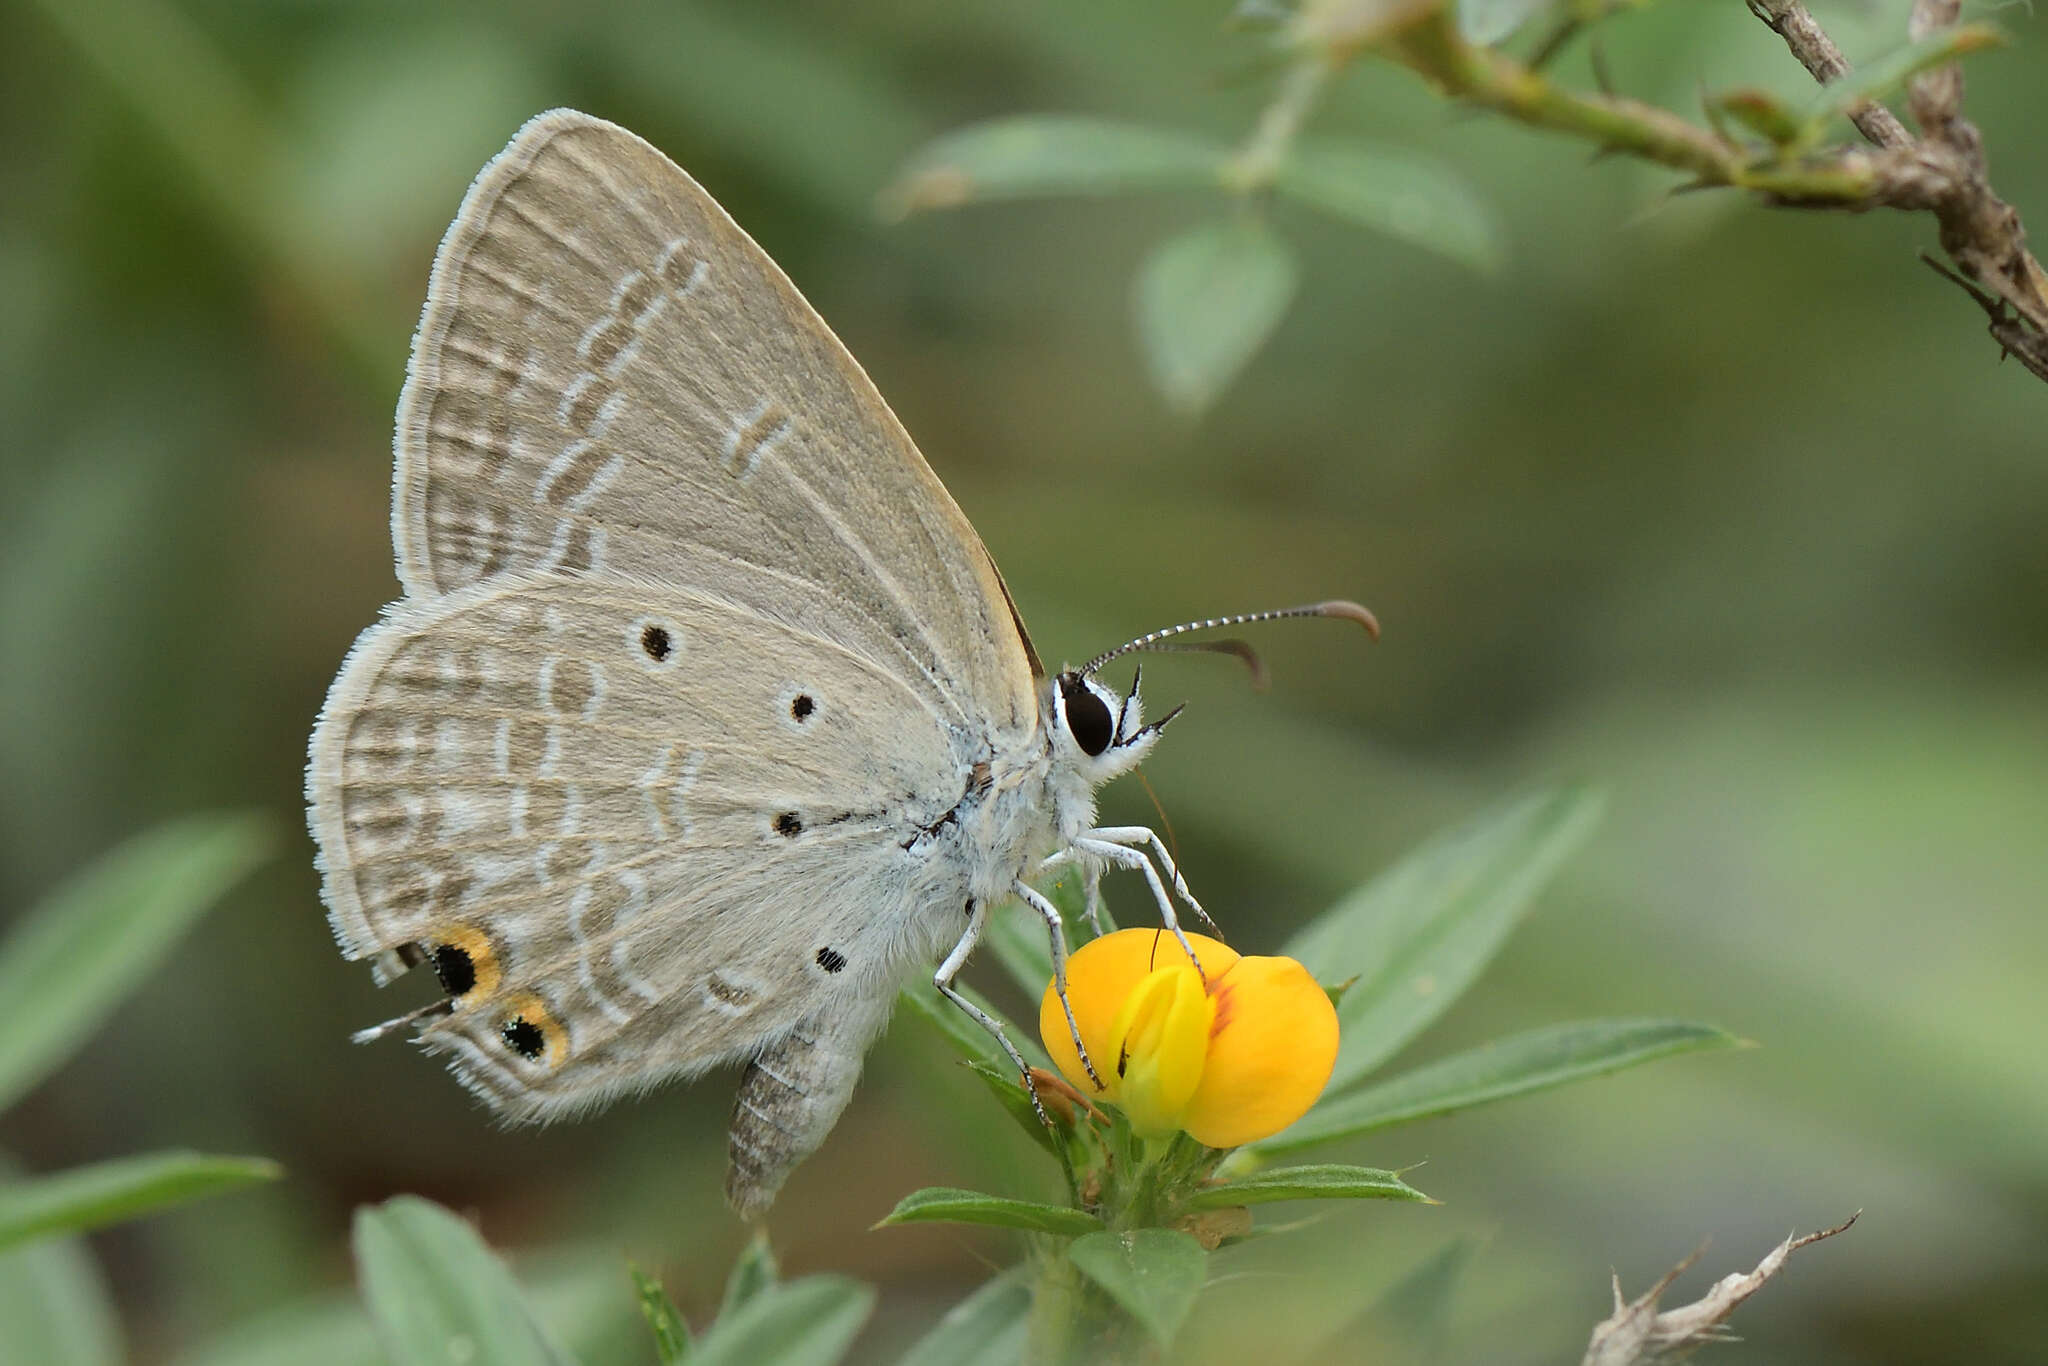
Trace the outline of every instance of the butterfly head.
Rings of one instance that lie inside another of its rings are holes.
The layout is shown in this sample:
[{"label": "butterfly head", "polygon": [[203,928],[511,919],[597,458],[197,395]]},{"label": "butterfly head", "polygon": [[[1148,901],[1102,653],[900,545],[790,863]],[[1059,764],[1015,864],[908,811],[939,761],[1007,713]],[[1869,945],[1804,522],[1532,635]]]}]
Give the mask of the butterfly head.
[{"label": "butterfly head", "polygon": [[1176,638],[1225,627],[1297,617],[1339,618],[1358,622],[1377,640],[1380,628],[1370,611],[1350,601],[1333,601],[1191,622],[1148,633],[1097,657],[1081,668],[1062,671],[1051,681],[1048,698],[1049,722],[1055,750],[1092,783],[1100,784],[1135,767],[1148,754],[1162,729],[1184,709],[1178,706],[1154,723],[1144,723],[1140,688],[1141,672],[1135,670],[1130,688],[1122,697],[1095,677],[1106,664],[1128,653],[1190,651],[1227,654],[1243,660],[1252,671],[1255,687],[1264,688],[1265,671],[1257,655],[1246,642],[1236,639],[1184,642]]},{"label": "butterfly head", "polygon": [[1180,713],[1179,706],[1155,723],[1145,724],[1140,693],[1141,671],[1135,671],[1129,691],[1121,696],[1085,671],[1066,670],[1051,680],[1049,702],[1054,747],[1092,781],[1099,784],[1130,770],[1148,754],[1164,726]]}]

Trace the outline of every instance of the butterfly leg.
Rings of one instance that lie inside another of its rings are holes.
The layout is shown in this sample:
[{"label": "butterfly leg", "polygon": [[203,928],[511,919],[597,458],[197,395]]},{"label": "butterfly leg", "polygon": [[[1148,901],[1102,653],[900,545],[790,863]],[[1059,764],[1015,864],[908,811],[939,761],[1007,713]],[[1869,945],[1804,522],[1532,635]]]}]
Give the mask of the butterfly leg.
[{"label": "butterfly leg", "polygon": [[1101,890],[1101,865],[1091,862],[1084,869],[1085,916],[1093,935],[1099,937],[1106,933],[1113,922],[1108,921]]},{"label": "butterfly leg", "polygon": [[1080,1033],[1068,994],[1066,965],[1068,953],[1061,913],[1052,902],[1019,878],[1013,884],[1013,891],[1044,919],[1048,928],[1055,990],[1063,1009],[1081,1064],[1098,1091],[1106,1088],[1090,1057]]},{"label": "butterfly leg", "polygon": [[1193,896],[1164,843],[1156,832],[1145,826],[1099,827],[1088,832],[1088,838],[1126,846],[1148,845],[1183,903],[1191,910],[1220,938],[1223,934],[1217,924]]},{"label": "butterfly leg", "polygon": [[1123,868],[1139,871],[1144,875],[1153,894],[1164,926],[1175,938],[1199,974],[1206,978],[1197,954],[1180,924],[1172,899],[1151,860],[1143,851],[1094,837],[1092,833],[1073,842],[1069,850],[1053,856],[1056,860],[1070,854],[1097,858]]},{"label": "butterfly leg", "polygon": [[960,939],[934,974],[933,985],[942,995],[994,1037],[1017,1069],[1039,1119],[1050,1128],[1054,1126],[1040,1099],[1032,1079],[1031,1066],[1010,1040],[998,1021],[977,1006],[954,986],[954,981],[982,936],[987,921],[988,903],[979,899],[970,902],[968,924]]}]

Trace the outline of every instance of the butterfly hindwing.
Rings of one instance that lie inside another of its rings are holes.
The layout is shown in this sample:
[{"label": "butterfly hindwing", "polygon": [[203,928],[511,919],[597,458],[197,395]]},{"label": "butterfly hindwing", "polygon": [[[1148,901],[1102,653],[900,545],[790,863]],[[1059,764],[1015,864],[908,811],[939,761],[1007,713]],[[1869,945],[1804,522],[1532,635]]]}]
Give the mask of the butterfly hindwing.
[{"label": "butterfly hindwing", "polygon": [[308,789],[332,922],[345,952],[360,959],[408,950],[431,957],[455,1008],[421,1027],[428,1046],[449,1052],[465,1081],[515,1117],[547,1116],[750,1052],[835,1001],[889,1000],[906,964],[931,954],[929,903],[950,894],[906,846],[958,801],[968,776],[945,716],[917,688],[838,644],[702,589],[512,574],[422,602],[407,600],[363,636],[337,680],[314,735]]}]

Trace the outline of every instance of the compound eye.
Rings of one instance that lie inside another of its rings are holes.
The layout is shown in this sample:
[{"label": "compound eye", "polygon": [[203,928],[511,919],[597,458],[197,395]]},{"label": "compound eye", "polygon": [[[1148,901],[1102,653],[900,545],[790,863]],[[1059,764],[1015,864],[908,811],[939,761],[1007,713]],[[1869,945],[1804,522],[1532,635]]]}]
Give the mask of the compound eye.
[{"label": "compound eye", "polygon": [[1068,729],[1081,750],[1091,757],[1100,756],[1112,743],[1115,733],[1114,719],[1108,705],[1076,675],[1066,674],[1060,680]]}]

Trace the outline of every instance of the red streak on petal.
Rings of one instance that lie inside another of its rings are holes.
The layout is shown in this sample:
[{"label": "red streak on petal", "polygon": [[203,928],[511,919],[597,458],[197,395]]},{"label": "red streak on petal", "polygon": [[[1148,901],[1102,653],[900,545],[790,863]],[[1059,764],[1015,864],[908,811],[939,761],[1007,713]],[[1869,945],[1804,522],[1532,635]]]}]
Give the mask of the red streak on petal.
[{"label": "red streak on petal", "polygon": [[1208,982],[1209,993],[1214,1002],[1215,1012],[1210,1030],[1211,1039],[1217,1037],[1227,1026],[1233,1014],[1234,991],[1227,979],[1227,973]]}]

